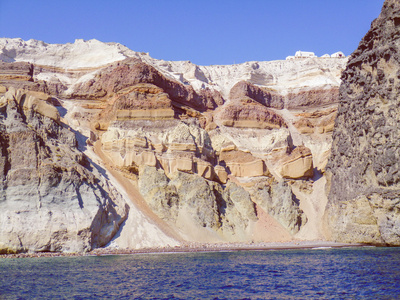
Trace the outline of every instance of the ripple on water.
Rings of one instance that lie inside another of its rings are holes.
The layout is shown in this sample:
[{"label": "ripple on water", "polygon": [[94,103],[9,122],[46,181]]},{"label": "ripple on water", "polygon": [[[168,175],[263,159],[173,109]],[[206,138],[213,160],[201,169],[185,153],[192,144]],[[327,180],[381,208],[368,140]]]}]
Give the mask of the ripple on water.
[{"label": "ripple on water", "polygon": [[379,298],[397,298],[400,294],[400,248],[359,248],[357,249],[342,249],[306,250],[206,253],[189,253],[88,257],[29,258],[15,259],[0,259],[0,299],[41,299],[45,298],[90,299],[108,298],[119,299],[196,299],[200,298],[217,299],[289,299],[298,298],[302,299]]}]

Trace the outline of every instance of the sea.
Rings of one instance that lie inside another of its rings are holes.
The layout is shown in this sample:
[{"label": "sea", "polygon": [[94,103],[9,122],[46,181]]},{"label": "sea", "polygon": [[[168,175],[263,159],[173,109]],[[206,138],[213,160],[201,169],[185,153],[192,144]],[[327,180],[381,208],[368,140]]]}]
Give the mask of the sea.
[{"label": "sea", "polygon": [[258,251],[240,251],[193,253],[172,253],[96,256],[68,257],[7,258],[0,259],[0,299],[400,299],[400,248],[386,248],[364,247],[358,248]]}]

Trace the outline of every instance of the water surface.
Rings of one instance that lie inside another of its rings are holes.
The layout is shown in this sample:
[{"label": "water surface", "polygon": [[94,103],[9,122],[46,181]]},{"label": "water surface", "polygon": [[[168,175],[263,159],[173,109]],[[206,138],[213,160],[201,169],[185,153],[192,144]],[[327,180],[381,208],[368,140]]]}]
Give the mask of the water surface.
[{"label": "water surface", "polygon": [[0,259],[0,299],[163,299],[362,299],[387,299],[400,298],[400,248],[358,248],[350,249],[255,251],[203,253],[149,254],[118,256],[86,257],[71,257]]}]

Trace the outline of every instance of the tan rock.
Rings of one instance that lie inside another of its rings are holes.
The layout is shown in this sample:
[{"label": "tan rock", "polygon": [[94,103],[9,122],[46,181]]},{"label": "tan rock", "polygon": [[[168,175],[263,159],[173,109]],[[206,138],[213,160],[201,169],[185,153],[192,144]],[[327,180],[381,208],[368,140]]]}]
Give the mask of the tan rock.
[{"label": "tan rock", "polygon": [[164,171],[167,175],[177,171],[180,171],[188,173],[193,173],[193,160],[192,158],[182,157],[159,157],[158,159]]},{"label": "tan rock", "polygon": [[270,174],[266,166],[264,161],[260,159],[258,159],[253,161],[245,163],[239,163],[233,162],[227,163],[227,167],[230,171],[233,176],[240,177],[248,177],[265,176],[269,176]]},{"label": "tan rock", "polygon": [[214,168],[213,167],[210,163],[203,160],[198,159],[196,162],[197,174],[209,180],[213,180],[215,176]]},{"label": "tan rock", "polygon": [[331,153],[331,149],[327,150],[322,154],[322,159],[321,157],[320,162],[318,166],[316,167],[323,173],[325,172],[329,157]]},{"label": "tan rock", "polygon": [[218,165],[214,167],[214,170],[219,181],[224,184],[228,181],[228,174],[225,168],[225,167]]},{"label": "tan rock", "polygon": [[7,87],[6,87],[2,85],[0,85],[0,93],[6,93],[7,91]]},{"label": "tan rock", "polygon": [[233,150],[229,151],[222,151],[219,158],[220,162],[224,162],[231,175],[238,177],[244,177],[265,176],[269,176],[270,174],[263,160],[258,158],[254,157],[251,153],[238,150]]},{"label": "tan rock", "polygon": [[297,179],[305,177],[313,177],[313,163],[311,150],[303,146],[297,146],[292,152],[292,153],[282,160],[281,175],[283,178],[292,179]]},{"label": "tan rock", "polygon": [[118,110],[116,119],[119,120],[144,119],[142,120],[155,119],[173,119],[175,114],[174,110],[169,108],[164,108],[166,109],[159,109],[137,110]]},{"label": "tan rock", "polygon": [[45,101],[49,99],[50,98],[52,97],[50,95],[43,92],[35,91],[28,91],[26,92],[29,96],[30,95],[36,98],[41,100],[45,100]]},{"label": "tan rock", "polygon": [[198,149],[197,148],[195,144],[177,143],[172,143],[174,144],[170,144],[168,148],[171,151],[189,151],[194,152]]},{"label": "tan rock", "polygon": [[303,118],[302,118],[292,124],[298,129],[299,132],[303,134],[307,134],[314,133],[315,129],[313,124],[312,124],[310,120]]},{"label": "tan rock", "polygon": [[232,144],[228,145],[224,147],[221,147],[221,152],[227,152],[237,150],[237,149],[236,145]]},{"label": "tan rock", "polygon": [[32,110],[44,116],[52,119],[60,123],[60,116],[58,110],[54,106],[50,104],[45,101],[39,99],[29,93],[22,90],[17,90],[13,88],[9,88],[5,95],[5,99],[9,101],[15,100],[24,110]]},{"label": "tan rock", "polygon": [[320,123],[318,125],[318,132],[321,133],[329,133],[333,131],[335,123],[336,117],[336,112],[322,119]]}]

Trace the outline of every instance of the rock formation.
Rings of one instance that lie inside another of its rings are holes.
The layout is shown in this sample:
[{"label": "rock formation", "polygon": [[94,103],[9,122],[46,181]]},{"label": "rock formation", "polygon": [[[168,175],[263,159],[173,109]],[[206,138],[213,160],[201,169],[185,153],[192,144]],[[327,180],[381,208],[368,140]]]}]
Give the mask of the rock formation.
[{"label": "rock formation", "polygon": [[120,225],[126,218],[128,209],[122,198],[108,182],[102,178],[85,156],[77,150],[77,141],[74,133],[60,123],[60,115],[55,107],[43,100],[38,99],[26,92],[10,88],[6,94],[0,98],[0,141],[1,145],[0,168],[0,253],[8,253],[28,251],[57,251],[76,252],[89,251],[94,248],[106,245],[118,230]]},{"label": "rock formation", "polygon": [[398,137],[399,131],[399,96],[400,60],[399,51],[400,33],[400,3],[394,0],[387,0],[378,19],[373,22],[369,31],[360,43],[358,48],[352,55],[342,76],[343,82],[340,88],[340,103],[333,135],[332,151],[327,168],[330,183],[328,207],[325,216],[332,239],[347,242],[358,242],[382,245],[400,245],[400,208],[399,203],[400,195],[399,152],[400,146]]},{"label": "rock formation", "polygon": [[[348,59],[342,58],[308,58],[296,60],[265,62],[251,62],[230,66],[197,66],[187,61],[169,62],[151,58],[148,54],[135,52],[119,44],[77,40],[74,44],[54,45],[32,40],[0,39],[0,94],[4,94],[2,102],[4,126],[0,129],[3,176],[0,216],[7,226],[0,228],[0,245],[4,251],[86,251],[100,246],[134,248],[183,244],[187,242],[257,242],[293,239],[299,234],[308,239],[320,238],[321,229],[307,206],[307,196],[318,192],[313,185],[320,186],[330,149],[332,132],[338,101],[339,77]],[[29,186],[33,196],[27,200],[16,202],[18,192]],[[17,147],[28,149],[30,159],[23,159]],[[322,202],[313,204],[320,212],[325,208]],[[24,140],[13,137],[14,131],[26,136]],[[29,222],[38,225],[29,231],[25,228]],[[274,234],[269,226],[273,223],[279,234]],[[20,216],[24,210],[26,221],[11,216]],[[301,231],[314,225],[309,235]],[[20,231],[15,230],[18,222],[22,224]],[[17,175],[31,169],[29,175]],[[43,172],[45,166],[53,171]]]}]

